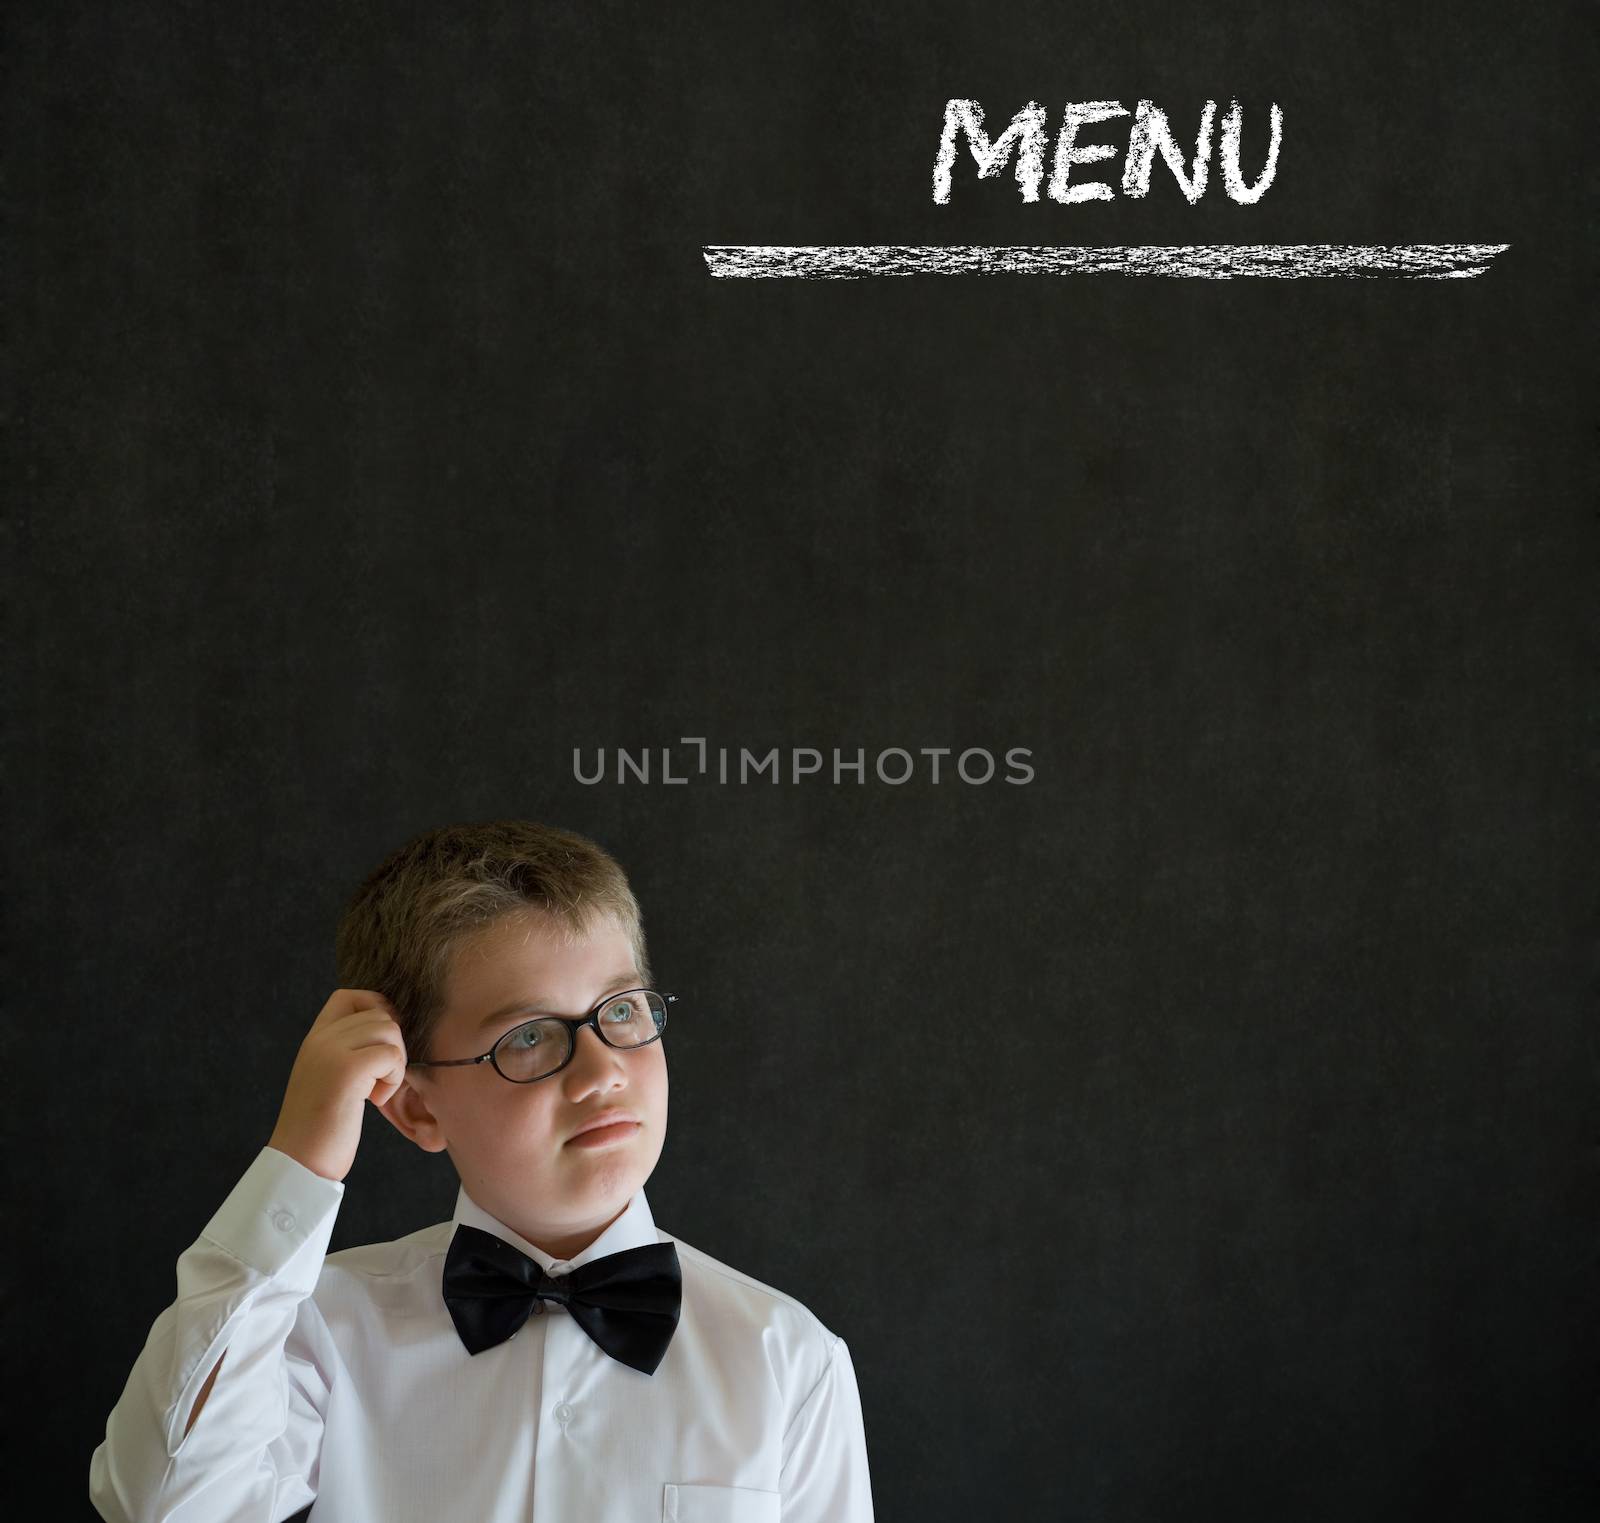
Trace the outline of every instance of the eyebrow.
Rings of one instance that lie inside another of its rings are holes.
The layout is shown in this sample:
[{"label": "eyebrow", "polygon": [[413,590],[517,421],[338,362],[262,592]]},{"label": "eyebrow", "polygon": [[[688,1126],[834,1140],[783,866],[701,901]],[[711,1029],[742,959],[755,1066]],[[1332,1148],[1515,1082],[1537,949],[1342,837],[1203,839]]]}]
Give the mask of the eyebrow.
[{"label": "eyebrow", "polygon": [[[550,1013],[546,1007],[554,1002],[546,996],[537,996],[530,999],[520,999],[500,1008],[486,1016],[476,1024],[475,1030],[482,1030],[513,1015],[528,1012]],[[606,993],[601,999],[630,988],[641,987],[638,971],[630,970],[623,974],[614,976],[608,983]]]}]

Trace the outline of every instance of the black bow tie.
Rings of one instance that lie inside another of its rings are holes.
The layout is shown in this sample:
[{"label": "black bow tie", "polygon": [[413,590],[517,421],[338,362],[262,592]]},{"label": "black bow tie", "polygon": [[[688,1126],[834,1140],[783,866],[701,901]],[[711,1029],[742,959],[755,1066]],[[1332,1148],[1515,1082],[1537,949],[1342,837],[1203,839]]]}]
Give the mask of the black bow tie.
[{"label": "black bow tie", "polygon": [[523,1326],[538,1301],[547,1299],[563,1304],[586,1334],[610,1356],[646,1374],[652,1374],[664,1355],[678,1323],[681,1299],[681,1276],[675,1244],[669,1241],[635,1247],[594,1259],[564,1275],[552,1277],[535,1261],[499,1237],[469,1225],[459,1224],[449,1247],[443,1273],[443,1297],[464,1346],[474,1355],[508,1340]]}]

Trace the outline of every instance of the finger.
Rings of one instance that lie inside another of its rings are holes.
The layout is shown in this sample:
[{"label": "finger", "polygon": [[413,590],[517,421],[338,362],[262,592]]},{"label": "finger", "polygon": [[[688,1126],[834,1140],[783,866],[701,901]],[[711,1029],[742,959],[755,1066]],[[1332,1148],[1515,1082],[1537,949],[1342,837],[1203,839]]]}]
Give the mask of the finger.
[{"label": "finger", "polygon": [[354,1053],[367,1054],[363,1061],[371,1071],[376,1071],[386,1062],[402,1069],[405,1065],[407,1056],[403,1041],[379,1035],[376,1039],[353,1046],[348,1050]]},{"label": "finger", "polygon": [[399,1024],[392,1018],[379,1012],[355,1012],[338,1024],[338,1030],[346,1039],[379,1031],[398,1037],[401,1031]]},{"label": "finger", "polygon": [[355,988],[340,988],[330,996],[319,1017],[319,1021],[325,1018],[330,1021],[361,1012],[377,1010],[392,1015],[397,1013],[389,1000],[378,991]]},{"label": "finger", "polygon": [[384,1077],[375,1082],[368,1098],[373,1105],[380,1107],[386,1103],[401,1087],[402,1079]]}]

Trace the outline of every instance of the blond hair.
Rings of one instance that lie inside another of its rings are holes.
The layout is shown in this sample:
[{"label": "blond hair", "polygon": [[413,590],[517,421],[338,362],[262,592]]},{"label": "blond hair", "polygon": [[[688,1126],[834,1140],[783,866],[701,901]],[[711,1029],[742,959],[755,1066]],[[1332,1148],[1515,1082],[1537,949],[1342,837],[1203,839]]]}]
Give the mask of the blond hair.
[{"label": "blond hair", "polygon": [[643,984],[650,981],[641,912],[621,867],[604,849],[580,834],[524,819],[444,826],[421,835],[391,853],[359,886],[340,918],[334,942],[339,986],[377,990],[394,1004],[409,1058],[424,1058],[442,1010],[444,993],[454,954],[463,945],[508,915],[542,911],[567,938],[586,935],[610,915],[629,937]]}]

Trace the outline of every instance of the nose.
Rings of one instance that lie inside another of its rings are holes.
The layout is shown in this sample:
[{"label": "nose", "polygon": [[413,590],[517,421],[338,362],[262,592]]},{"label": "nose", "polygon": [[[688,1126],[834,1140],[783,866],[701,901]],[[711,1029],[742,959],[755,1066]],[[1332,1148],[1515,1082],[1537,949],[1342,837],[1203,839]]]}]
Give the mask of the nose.
[{"label": "nose", "polygon": [[605,1091],[624,1086],[626,1079],[622,1052],[607,1045],[591,1026],[585,1026],[577,1034],[575,1052],[564,1074],[569,1092],[576,1098],[596,1090]]}]

